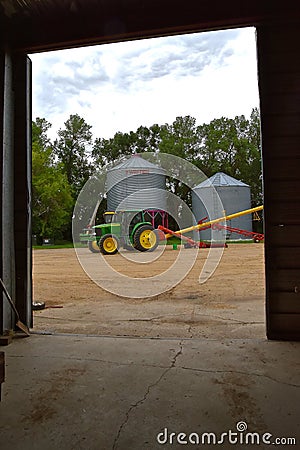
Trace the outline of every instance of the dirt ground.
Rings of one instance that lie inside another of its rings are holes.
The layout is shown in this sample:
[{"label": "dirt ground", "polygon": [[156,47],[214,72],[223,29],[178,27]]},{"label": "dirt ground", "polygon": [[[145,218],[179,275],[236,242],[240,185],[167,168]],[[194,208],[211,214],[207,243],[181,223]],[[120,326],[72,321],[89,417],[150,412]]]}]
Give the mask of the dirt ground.
[{"label": "dirt ground", "polygon": [[[200,250],[192,269],[183,281],[168,291],[151,297],[141,298],[128,298],[108,292],[92,281],[83,269],[73,249],[44,250],[35,250],[33,254],[34,264],[34,301],[43,301],[47,304],[44,310],[34,312],[34,331],[57,333],[66,333],[115,336],[200,338],[214,339],[227,338],[258,338],[265,337],[264,297],[264,248],[262,244],[229,244],[214,274],[203,284],[199,284],[199,274],[208,254],[208,250]],[[171,267],[178,255],[179,250],[174,250],[170,247],[157,257],[153,263],[128,261],[120,254],[106,257],[115,270],[134,277],[151,277],[160,271]],[[98,273],[98,282],[107,281],[106,286],[118,287],[119,291],[123,289],[122,280],[107,277],[100,254],[93,254],[86,249],[80,249],[79,257],[85,268],[89,266],[93,273]],[[186,249],[181,252],[183,266],[192,259],[194,250]],[[124,283],[124,296],[131,281]],[[145,283],[145,296],[147,293],[147,283]],[[154,283],[149,279],[149,286]]]}]

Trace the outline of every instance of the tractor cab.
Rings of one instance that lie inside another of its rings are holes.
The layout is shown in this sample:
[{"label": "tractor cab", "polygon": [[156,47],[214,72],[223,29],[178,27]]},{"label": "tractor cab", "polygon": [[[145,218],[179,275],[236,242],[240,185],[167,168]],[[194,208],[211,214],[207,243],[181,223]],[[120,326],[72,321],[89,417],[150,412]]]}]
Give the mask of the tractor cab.
[{"label": "tractor cab", "polygon": [[143,211],[135,210],[128,210],[126,211],[120,211],[118,214],[118,219],[120,220],[121,230],[121,235],[126,236],[131,236],[134,229],[138,224],[147,223],[145,220]]},{"label": "tractor cab", "polygon": [[105,222],[107,224],[112,223],[113,219],[116,214],[115,212],[107,211],[103,214],[104,223]]},{"label": "tractor cab", "polygon": [[[116,212],[108,211],[103,214],[104,222],[106,224],[111,224],[111,228],[115,228],[116,226],[120,226],[120,236],[130,236],[133,230],[137,224],[146,223],[143,211],[139,210],[125,210],[123,211],[118,211]],[[100,230],[107,227],[104,225],[98,225],[93,228]]]}]

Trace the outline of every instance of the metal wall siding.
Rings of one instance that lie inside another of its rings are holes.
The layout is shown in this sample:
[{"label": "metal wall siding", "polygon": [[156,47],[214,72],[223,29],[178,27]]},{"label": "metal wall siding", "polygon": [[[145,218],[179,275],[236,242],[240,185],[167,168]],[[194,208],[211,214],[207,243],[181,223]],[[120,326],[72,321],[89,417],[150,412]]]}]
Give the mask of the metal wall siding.
[{"label": "metal wall siding", "polygon": [[163,191],[157,191],[157,189],[164,190],[165,188],[165,180],[164,176],[153,174],[146,174],[144,175],[135,175],[116,183],[112,188],[108,190],[107,197],[107,204],[108,210],[115,210],[119,207],[122,209],[159,209],[166,210],[166,198]]},{"label": "metal wall siding", "polygon": [[124,209],[128,210],[133,209],[157,209],[166,210],[165,179],[165,174],[164,170],[135,155],[123,163],[108,171],[106,184],[107,188],[107,204],[108,210]]},{"label": "metal wall siding", "polygon": [[[242,211],[251,208],[251,204],[250,187],[217,187],[217,191],[223,203],[226,215],[232,214],[236,212]],[[251,214],[249,215],[242,216],[228,222],[228,225],[234,227],[250,231],[252,231],[252,218]],[[233,238],[243,239],[243,236],[239,235],[234,235]]]},{"label": "metal wall siding", "polygon": [[300,340],[300,269],[299,265],[300,245],[300,210],[299,206],[300,178],[299,166],[300,158],[300,107],[299,96],[300,60],[297,56],[300,52],[300,30],[298,26],[280,24],[279,25],[257,27],[259,83],[262,123],[262,142],[264,178],[265,228],[266,290],[267,328],[267,334],[270,339],[289,339]]},{"label": "metal wall siding", "polygon": [[[250,188],[247,186],[215,186],[214,188],[217,192],[223,204],[223,208],[227,215],[251,208]],[[211,202],[213,195],[213,188],[209,187],[200,187],[194,189],[195,191],[192,195],[193,212],[197,221],[201,220],[208,215],[207,210],[201,200],[201,198],[206,202]],[[251,215],[245,215],[227,222],[227,225],[233,227],[245,230],[252,231],[252,220]],[[208,229],[200,232],[201,239],[206,240],[211,240],[211,231]],[[232,239],[246,239],[241,235],[233,233],[229,236]],[[220,210],[212,216],[210,220],[214,219],[223,215],[223,210],[220,215]]]}]

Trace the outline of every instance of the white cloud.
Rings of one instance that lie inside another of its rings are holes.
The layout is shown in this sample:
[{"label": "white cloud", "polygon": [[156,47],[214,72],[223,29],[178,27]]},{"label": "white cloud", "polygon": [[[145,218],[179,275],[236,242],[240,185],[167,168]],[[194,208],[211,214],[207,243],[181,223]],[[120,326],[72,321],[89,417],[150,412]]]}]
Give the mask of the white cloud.
[{"label": "white cloud", "polygon": [[249,115],[253,106],[258,106],[258,96],[256,66],[255,33],[253,29],[239,29],[151,39],[32,55],[33,67],[33,117],[44,117],[53,124],[51,138],[55,137],[58,130],[68,118],[70,114],[78,113],[92,126],[94,137],[112,137],[116,131],[134,131],[141,125],[149,126],[155,123],[170,123],[178,116],[190,115],[196,118],[198,124],[223,116],[231,117],[242,114]]}]

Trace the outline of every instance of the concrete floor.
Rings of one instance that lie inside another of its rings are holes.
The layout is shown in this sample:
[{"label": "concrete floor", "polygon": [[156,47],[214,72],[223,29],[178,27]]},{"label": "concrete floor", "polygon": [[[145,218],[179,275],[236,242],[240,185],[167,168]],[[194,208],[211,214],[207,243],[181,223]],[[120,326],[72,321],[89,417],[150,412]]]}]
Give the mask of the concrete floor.
[{"label": "concrete floor", "polygon": [[[299,444],[290,447],[300,448],[300,369],[299,361],[300,343],[276,342],[261,340],[140,339],[74,335],[55,335],[51,336],[33,335],[26,339],[18,339],[4,349],[6,356],[6,381],[2,386],[2,401],[0,405],[0,447],[6,450],[105,450],[114,449],[135,450],[167,448],[213,448],[211,444],[195,445],[198,435],[201,442],[203,432],[213,432],[219,435],[228,431],[237,432],[236,422],[246,422],[248,429],[243,433],[239,431],[237,438],[245,440],[247,432],[258,433],[260,439],[265,432],[273,435],[264,437],[272,442],[277,437],[295,437]],[[256,445],[230,444],[225,436],[224,443],[215,446],[221,448],[270,448],[267,444]],[[161,445],[157,440],[157,436],[165,427],[168,431],[168,440],[176,443],[163,445],[165,435],[160,436]],[[191,440],[189,444],[179,444],[177,440],[179,432],[184,432],[188,436],[179,435],[179,441]],[[277,448],[290,448],[280,444]]]}]

